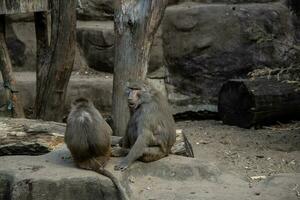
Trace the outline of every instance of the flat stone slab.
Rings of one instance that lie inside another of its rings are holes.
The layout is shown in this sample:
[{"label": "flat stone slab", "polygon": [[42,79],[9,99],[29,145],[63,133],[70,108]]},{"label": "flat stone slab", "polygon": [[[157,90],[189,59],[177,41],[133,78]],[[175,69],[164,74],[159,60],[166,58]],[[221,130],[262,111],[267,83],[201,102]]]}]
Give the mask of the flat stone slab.
[{"label": "flat stone slab", "polygon": [[[179,200],[183,199],[200,200],[222,200],[226,199],[235,200],[247,199],[276,200],[297,200],[297,194],[300,174],[289,175],[285,174],[272,177],[253,185],[249,188],[249,182],[246,180],[231,174],[221,172],[212,164],[204,163],[197,159],[175,156],[172,155],[158,161],[149,163],[135,162],[127,171],[123,172],[114,171],[113,167],[119,159],[113,158],[106,168],[118,177],[122,184],[130,195],[132,199],[150,199]],[[0,200],[18,199],[35,200],[46,199],[67,200],[82,199],[86,200],[93,199],[104,199],[111,200],[118,199],[117,192],[111,181],[107,178],[92,171],[82,170],[75,167],[68,150],[64,146],[50,153],[40,156],[8,156],[0,157]]]}]

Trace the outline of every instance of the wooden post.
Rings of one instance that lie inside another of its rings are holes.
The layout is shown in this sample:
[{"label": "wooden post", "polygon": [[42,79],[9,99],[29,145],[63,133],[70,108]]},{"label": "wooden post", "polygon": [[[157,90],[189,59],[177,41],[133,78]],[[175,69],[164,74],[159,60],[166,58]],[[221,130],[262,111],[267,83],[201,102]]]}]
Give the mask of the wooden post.
[{"label": "wooden post", "polygon": [[37,47],[41,49],[37,50],[38,55],[37,93],[35,105],[35,117],[40,119],[58,121],[62,120],[63,105],[65,100],[66,90],[71,74],[75,57],[76,27],[76,1],[72,0],[51,0],[51,18],[52,22],[50,47],[47,49],[47,45],[43,46],[43,42],[47,41],[44,13],[36,14],[35,19],[37,24],[41,24],[43,26],[37,29]]},{"label": "wooden post", "polygon": [[21,101],[21,100],[18,96],[18,91],[16,88],[16,82],[14,76],[13,77],[12,66],[11,61],[9,56],[6,42],[5,37],[5,15],[0,15],[0,68],[7,96],[8,103],[6,104],[7,108],[11,113],[13,117],[22,118],[26,115],[24,115],[23,107]]},{"label": "wooden post", "polygon": [[115,11],[115,59],[114,70],[113,93],[113,109],[112,113],[114,124],[114,134],[120,136],[124,135],[129,118],[129,112],[127,104],[127,99],[125,93],[126,82],[130,79],[134,80],[145,79],[146,77],[148,66],[150,49],[153,42],[154,36],[161,21],[165,9],[168,2],[167,0],[116,0]]}]

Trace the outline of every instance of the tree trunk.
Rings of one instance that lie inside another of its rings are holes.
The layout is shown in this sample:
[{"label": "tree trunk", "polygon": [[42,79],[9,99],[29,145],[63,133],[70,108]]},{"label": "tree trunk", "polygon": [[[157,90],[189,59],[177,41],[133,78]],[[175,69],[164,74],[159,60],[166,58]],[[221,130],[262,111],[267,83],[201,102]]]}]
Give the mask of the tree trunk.
[{"label": "tree trunk", "polygon": [[0,15],[0,68],[2,75],[5,91],[7,100],[4,104],[0,106],[5,106],[6,114],[7,114],[13,117],[22,118],[26,115],[24,115],[23,107],[21,101],[21,100],[18,96],[18,91],[16,88],[16,83],[12,70],[12,64],[9,56],[5,38],[5,15]]},{"label": "tree trunk", "polygon": [[279,120],[296,119],[300,117],[300,88],[290,83],[279,82],[275,80],[261,79],[254,80],[244,79],[233,79],[224,84],[220,92],[218,109],[221,118],[225,124],[236,125],[247,129],[253,125],[272,122]]},{"label": "tree trunk", "polygon": [[112,113],[114,124],[114,134],[120,136],[124,135],[129,118],[129,112],[127,104],[127,99],[125,93],[126,82],[130,79],[133,80],[138,80],[145,79],[146,77],[148,66],[150,49],[153,42],[154,36],[163,16],[168,0],[117,0],[115,7],[115,60],[114,71],[113,94],[113,109]]},{"label": "tree trunk", "polygon": [[46,18],[45,13],[37,13],[35,16],[35,21],[37,25],[37,48],[38,46],[37,55],[37,93],[35,105],[35,114],[36,118],[40,118],[46,120],[60,121],[62,118],[62,112],[66,94],[66,90],[71,74],[75,56],[76,22],[76,1],[72,0],[51,0],[51,19],[52,23],[51,30],[51,40],[49,48],[47,44],[48,39],[47,34]]},{"label": "tree trunk", "polygon": [[[48,55],[49,51],[49,47],[48,28],[48,20],[47,13],[49,12],[37,12],[35,13],[34,14],[35,23],[36,39],[37,44],[36,51],[37,49],[36,56],[37,54],[36,69],[36,85],[37,91],[41,90],[41,83],[42,74],[46,74],[46,72],[41,73],[41,69],[47,70],[46,69],[46,67],[42,68],[42,66],[48,61],[49,63],[49,60],[50,56]],[[40,94],[39,92],[36,98],[38,99],[42,98],[39,96]]]}]

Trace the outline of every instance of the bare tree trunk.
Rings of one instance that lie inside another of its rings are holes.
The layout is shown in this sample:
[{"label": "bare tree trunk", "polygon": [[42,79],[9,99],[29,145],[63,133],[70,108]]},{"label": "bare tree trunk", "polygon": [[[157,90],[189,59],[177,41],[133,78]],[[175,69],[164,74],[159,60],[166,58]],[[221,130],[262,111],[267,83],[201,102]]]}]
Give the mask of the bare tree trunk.
[{"label": "bare tree trunk", "polygon": [[[41,67],[46,64],[45,63],[49,62],[50,56],[48,55],[50,50],[49,51],[48,25],[48,21],[47,12],[36,12],[35,14],[34,12],[35,26],[36,36],[37,46],[36,50],[37,48],[36,56],[37,54],[36,69],[36,85],[37,91],[41,91],[41,87],[42,81],[41,79],[43,74],[46,74],[46,72],[41,73],[41,69],[47,70],[46,66],[45,68]],[[36,99],[40,99],[41,97],[40,98],[41,93],[37,93]]]},{"label": "bare tree trunk", "polygon": [[35,117],[47,120],[60,121],[62,118],[63,107],[65,99],[66,90],[71,74],[74,61],[75,53],[76,25],[76,1],[72,0],[51,0],[51,19],[52,23],[51,30],[51,39],[50,46],[47,45],[48,38],[47,33],[46,18],[45,13],[37,13],[35,16],[35,21],[37,25],[37,69],[37,93],[35,105]]},{"label": "bare tree trunk", "polygon": [[113,98],[113,108],[114,134],[120,136],[124,135],[129,118],[129,111],[127,105],[127,99],[125,93],[125,89],[126,83],[129,79],[134,80],[145,79],[148,67],[150,49],[153,42],[154,36],[161,21],[165,9],[168,2],[167,0],[116,0],[115,21],[115,63],[114,67]]},{"label": "bare tree trunk", "polygon": [[11,116],[19,118],[23,118],[25,116],[24,113],[22,104],[20,99],[17,94],[16,83],[12,70],[12,64],[9,56],[5,38],[5,15],[0,15],[0,69],[2,73],[2,76],[7,97],[8,103],[6,103],[6,109],[9,115],[11,114]]}]

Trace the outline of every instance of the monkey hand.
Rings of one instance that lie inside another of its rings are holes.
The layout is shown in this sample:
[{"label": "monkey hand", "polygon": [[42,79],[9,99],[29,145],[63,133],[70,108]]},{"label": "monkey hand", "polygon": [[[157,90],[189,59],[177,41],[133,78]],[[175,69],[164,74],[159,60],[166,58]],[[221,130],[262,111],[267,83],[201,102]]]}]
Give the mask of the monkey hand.
[{"label": "monkey hand", "polygon": [[122,148],[120,147],[112,147],[111,152],[111,156],[114,157],[122,157],[123,156],[122,152]]},{"label": "monkey hand", "polygon": [[127,155],[129,151],[129,149],[127,149],[120,147],[112,147],[111,152],[111,156],[114,157],[123,157]]},{"label": "monkey hand", "polygon": [[114,169],[117,171],[122,171],[126,170],[129,166],[128,162],[124,159],[120,162],[120,163],[115,166]]}]

